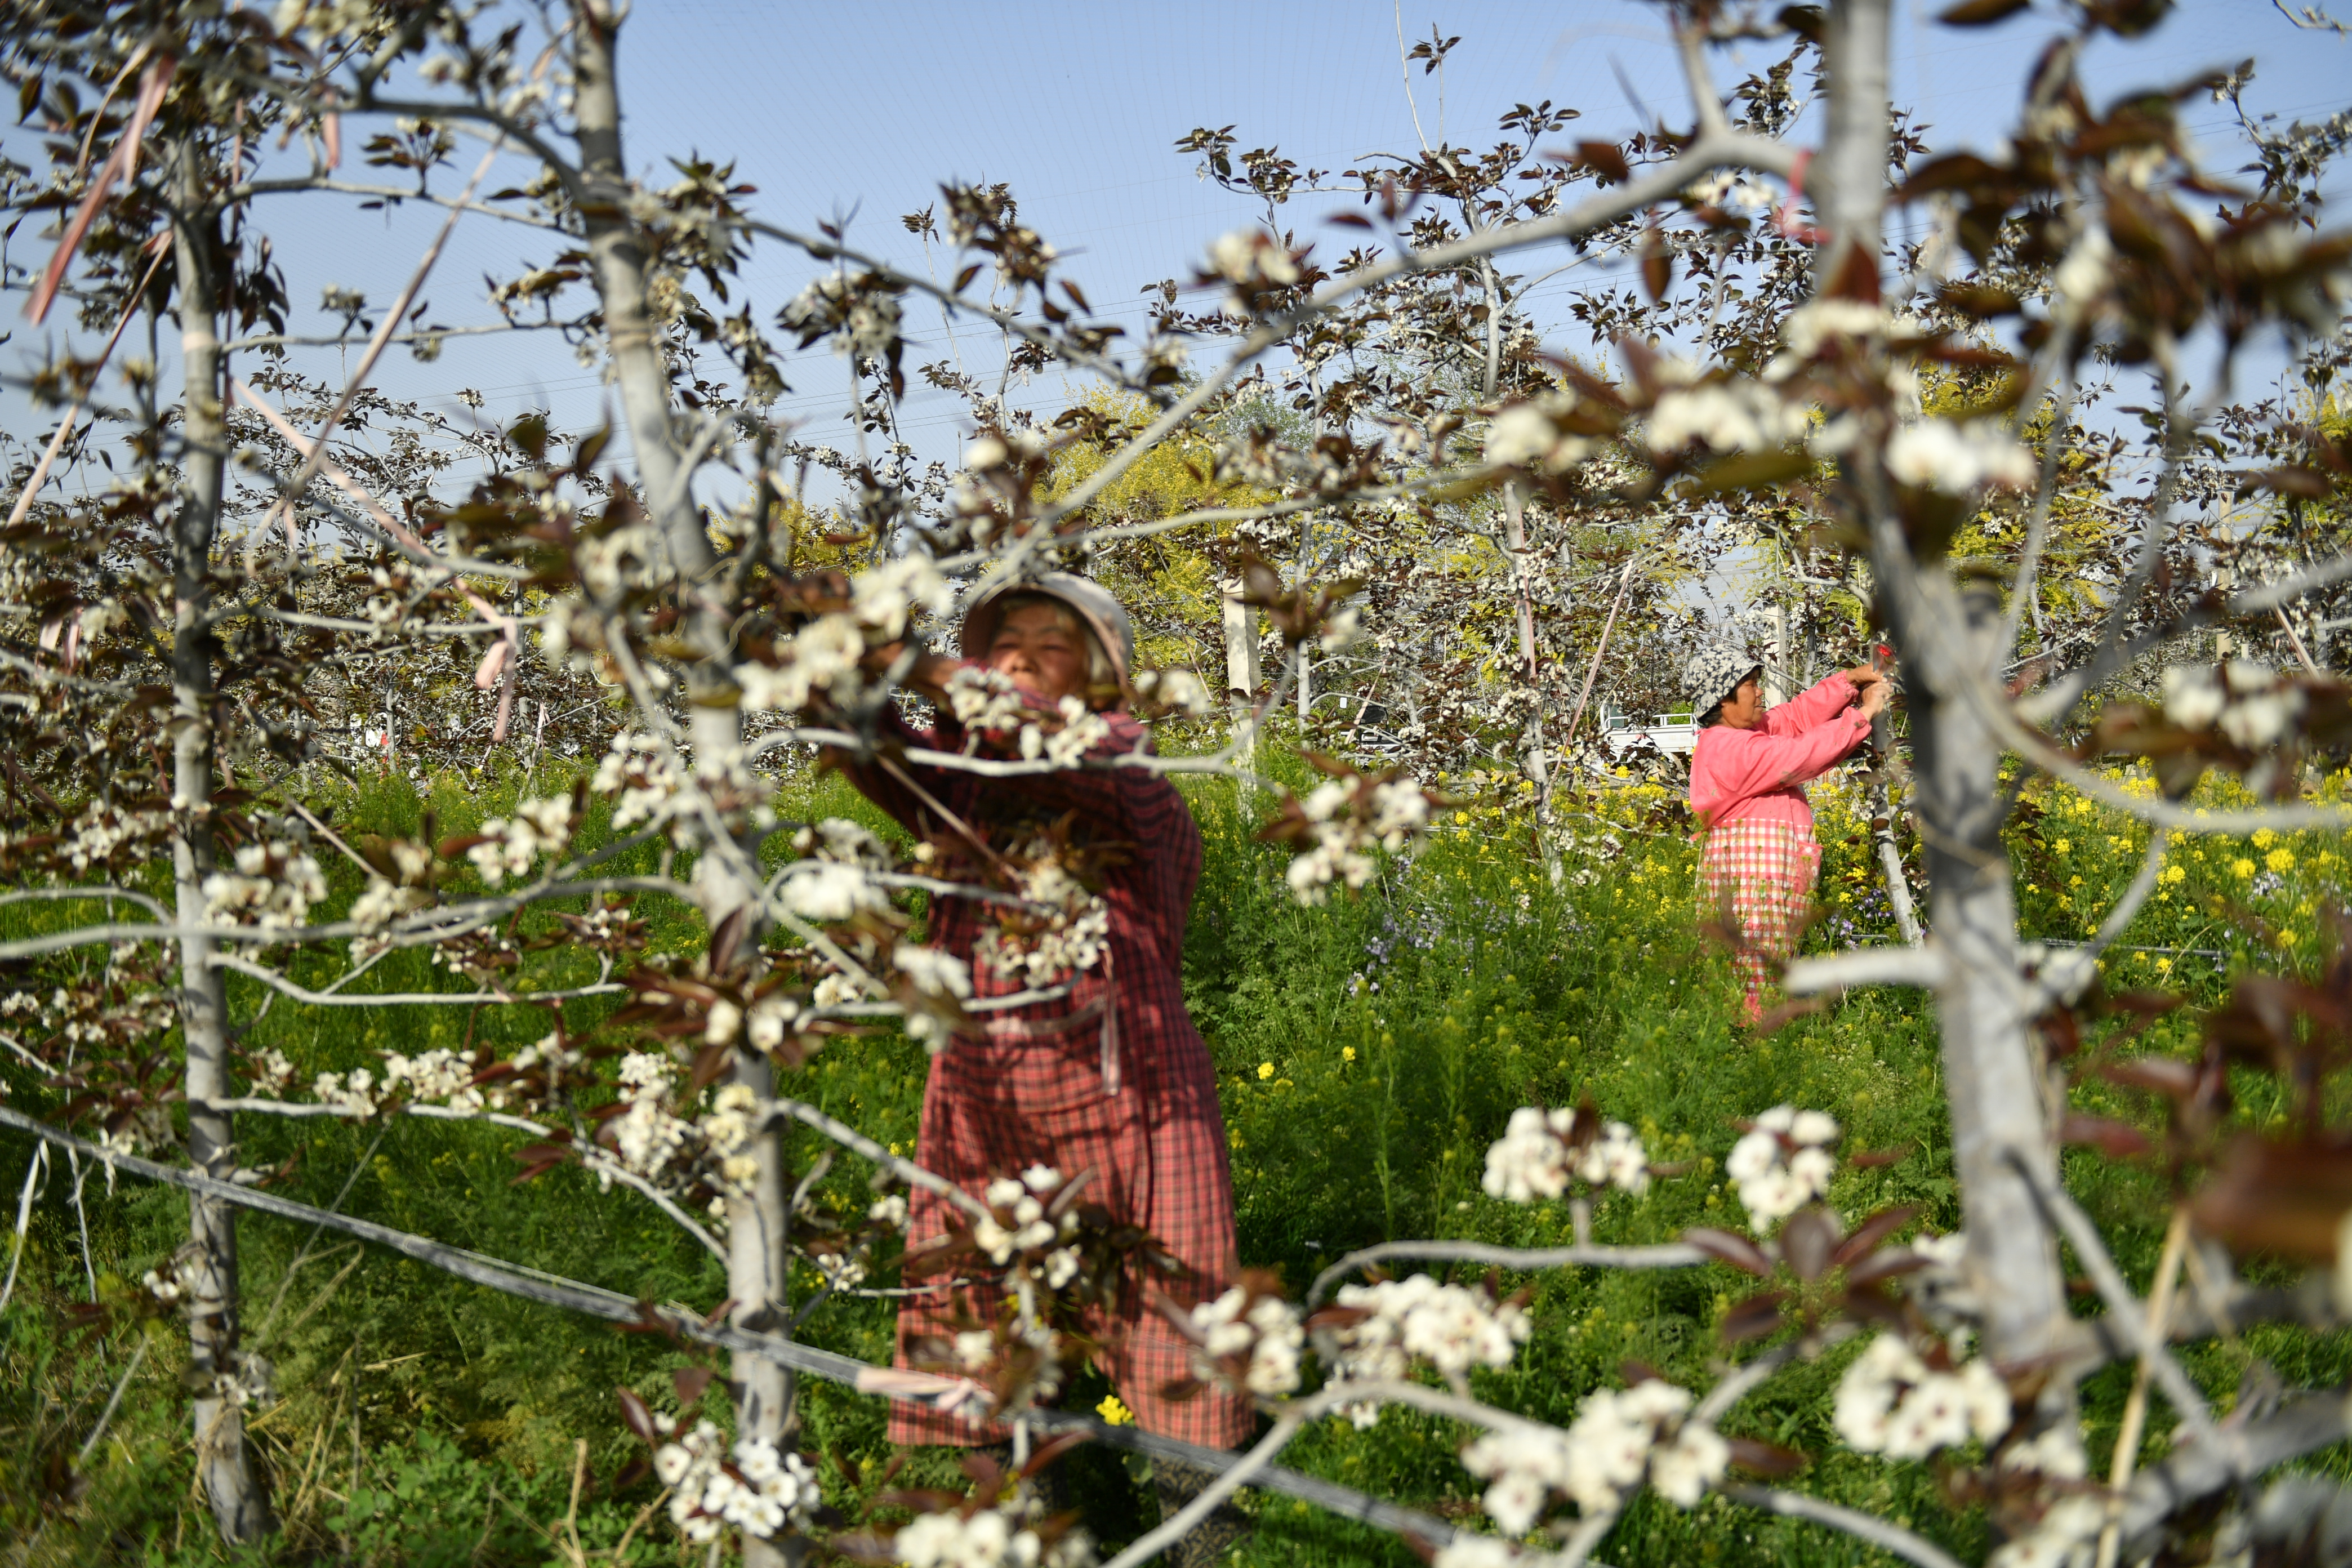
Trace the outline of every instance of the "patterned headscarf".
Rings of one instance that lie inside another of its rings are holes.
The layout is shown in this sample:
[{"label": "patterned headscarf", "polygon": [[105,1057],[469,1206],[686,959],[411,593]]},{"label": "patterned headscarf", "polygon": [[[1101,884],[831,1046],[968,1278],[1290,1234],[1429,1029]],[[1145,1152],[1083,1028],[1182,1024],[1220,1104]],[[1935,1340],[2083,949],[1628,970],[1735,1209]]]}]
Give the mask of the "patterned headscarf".
[{"label": "patterned headscarf", "polygon": [[1762,662],[1742,648],[1705,649],[1689,659],[1685,672],[1685,689],[1691,700],[1696,716],[1703,720],[1714,713],[1721,702],[1728,699],[1748,675],[1761,673]]}]

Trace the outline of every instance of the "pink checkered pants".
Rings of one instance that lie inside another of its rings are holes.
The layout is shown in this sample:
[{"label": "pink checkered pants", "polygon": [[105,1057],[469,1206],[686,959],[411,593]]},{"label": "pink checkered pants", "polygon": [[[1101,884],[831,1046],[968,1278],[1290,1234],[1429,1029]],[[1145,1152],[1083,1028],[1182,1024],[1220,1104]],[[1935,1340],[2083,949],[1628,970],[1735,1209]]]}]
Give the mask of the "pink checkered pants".
[{"label": "pink checkered pants", "polygon": [[1794,955],[1821,867],[1822,848],[1811,834],[1784,821],[1745,818],[1718,826],[1705,835],[1698,869],[1697,901],[1699,919],[1728,930],[1733,941],[1734,966],[1743,986],[1745,1014],[1751,1025],[1762,1017],[1764,994],[1783,964]]}]

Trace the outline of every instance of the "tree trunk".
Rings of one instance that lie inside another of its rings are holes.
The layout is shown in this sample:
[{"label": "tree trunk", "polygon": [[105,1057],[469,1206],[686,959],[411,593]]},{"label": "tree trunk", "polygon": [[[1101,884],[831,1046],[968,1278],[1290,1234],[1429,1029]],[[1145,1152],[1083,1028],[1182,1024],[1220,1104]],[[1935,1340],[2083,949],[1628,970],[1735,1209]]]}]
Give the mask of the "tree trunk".
[{"label": "tree trunk", "polygon": [[[215,324],[225,263],[217,217],[211,212],[205,154],[193,139],[177,149],[180,218],[174,236],[184,364],[183,487],[172,530],[173,587],[173,792],[179,827],[173,840],[175,909],[181,927],[182,997],[191,1165],[217,1180],[230,1180],[235,1163],[231,1118],[208,1107],[229,1094],[224,975],[214,964],[215,942],[194,930],[206,920],[204,883],[215,866],[210,801],[215,789],[214,683],[210,664],[211,558],[222,501],[226,446],[223,403],[224,355]],[[244,1362],[238,1338],[236,1208],[212,1198],[192,1194],[187,1266],[194,1442],[199,1479],[226,1542],[253,1542],[273,1528],[268,1495],[248,1452],[243,1423]]]},{"label": "tree trunk", "polygon": [[[1255,610],[1237,597],[1241,585],[1238,581],[1227,584],[1221,603],[1222,628],[1226,669],[1227,702],[1234,716],[1237,745],[1235,761],[1245,770],[1254,766],[1255,749],[1255,724],[1250,717],[1261,679]],[[1241,786],[1244,803],[1252,795],[1252,787],[1245,780]]]},{"label": "tree trunk", "polygon": [[[576,121],[583,188],[580,209],[618,390],[649,517],[664,537],[683,601],[696,602],[690,587],[719,569],[676,438],[668,379],[647,303],[646,254],[628,211],[629,186],[623,153],[614,44],[624,10],[606,0],[583,0],[575,25]],[[740,1328],[781,1334],[789,1322],[786,1193],[777,1134],[762,1130],[751,1151],[760,1168],[750,1196],[729,1201],[729,1290],[734,1303],[730,1321]],[[706,772],[737,764],[741,753],[740,710],[711,700],[729,686],[730,629],[723,611],[698,605],[682,624],[698,659],[688,674],[688,730],[696,767]],[[739,1353],[730,1367],[739,1391],[738,1435],[790,1447],[798,1440],[794,1379],[788,1370],[765,1358]],[[698,858],[695,874],[698,900],[712,929],[755,901],[756,889],[715,846]],[[763,1100],[773,1094],[772,1065],[745,1047],[738,1051],[732,1079]],[[747,1534],[743,1541],[745,1568],[769,1568],[802,1555],[798,1541],[771,1543]]]},{"label": "tree trunk", "polygon": [[[2011,1155],[2053,1173],[2055,1157],[2018,958],[2011,877],[2000,837],[2004,807],[1997,774],[2003,750],[1966,696],[1966,681],[1998,683],[2001,619],[1997,595],[1983,587],[1957,588],[1942,562],[1916,562],[1882,498],[1867,521],[1874,576],[1913,685],[1914,805],[1925,847],[1931,929],[1948,967],[1937,1000],[1947,1089],[1970,1260],[1984,1301],[1983,1352],[1997,1361],[2024,1361],[2053,1351],[2068,1314],[2054,1239]],[[1812,163],[1816,205],[1828,234],[1818,265],[1817,288],[1830,289],[1857,256],[1876,268],[1891,128],[1888,95],[1889,0],[1834,0],[1823,41],[1829,104],[1822,153]]]},{"label": "tree trunk", "polygon": [[[1935,941],[1949,968],[1937,999],[1947,1090],[1969,1256],[1984,1303],[1984,1352],[1997,1361],[2023,1362],[2054,1352],[2068,1315],[2056,1246],[2027,1181],[2011,1163],[2019,1154],[2046,1177],[2055,1178],[2056,1160],[2038,1065],[2039,1051],[2020,981],[2011,874],[2000,835],[2005,811],[1997,774],[2002,747],[1957,687],[1963,669],[1931,670],[1913,710],[1915,811],[1921,822]],[[1997,671],[2002,620],[1995,593],[1974,586],[1957,601],[1959,636],[1939,639],[1946,649],[1960,642],[1978,675],[1990,679]],[[1949,593],[1912,601],[1926,615],[1953,602]],[[1899,624],[1896,631],[1913,649],[1935,644]]]}]

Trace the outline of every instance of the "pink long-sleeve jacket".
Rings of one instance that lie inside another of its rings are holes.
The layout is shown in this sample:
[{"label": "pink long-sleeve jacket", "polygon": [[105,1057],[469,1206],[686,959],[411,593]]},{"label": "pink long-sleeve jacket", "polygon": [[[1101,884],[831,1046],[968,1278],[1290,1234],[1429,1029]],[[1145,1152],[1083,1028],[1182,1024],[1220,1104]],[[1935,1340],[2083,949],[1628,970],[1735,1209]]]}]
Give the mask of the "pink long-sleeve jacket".
[{"label": "pink long-sleeve jacket", "polygon": [[1778,820],[1810,834],[1813,820],[1802,785],[1852,753],[1869,734],[1870,723],[1853,704],[1858,689],[1842,674],[1833,674],[1803,693],[1767,711],[1759,728],[1742,731],[1718,722],[1701,731],[1692,757],[1690,808],[1703,826],[1711,828],[1737,820]]}]

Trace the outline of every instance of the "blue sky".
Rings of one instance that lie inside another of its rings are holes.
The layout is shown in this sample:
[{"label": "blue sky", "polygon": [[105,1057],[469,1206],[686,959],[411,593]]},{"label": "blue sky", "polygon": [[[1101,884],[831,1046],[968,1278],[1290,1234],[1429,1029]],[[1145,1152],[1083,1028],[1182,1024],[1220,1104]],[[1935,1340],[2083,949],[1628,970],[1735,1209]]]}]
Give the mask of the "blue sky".
[{"label": "blue sky", "polygon": [[[1455,143],[1485,144],[1511,104],[1549,100],[1584,111],[1576,134],[1622,138],[1643,123],[1619,75],[1652,112],[1682,121],[1687,103],[1656,13],[1631,3],[1418,5],[1202,0],[1190,5],[887,3],[818,7],[703,0],[639,0],[622,37],[621,80],[632,169],[659,182],[672,155],[734,159],[758,215],[797,228],[851,215],[852,240],[911,268],[925,258],[898,216],[932,200],[941,178],[1011,182],[1028,220],[1063,250],[1092,301],[1139,326],[1141,287],[1193,267],[1215,236],[1252,219],[1253,205],[1195,178],[1192,159],[1171,145],[1194,125],[1233,125],[1241,148],[1276,143],[1303,165],[1344,169],[1364,155],[1415,144],[1397,38],[1460,35],[1444,79],[1444,133]],[[2192,0],[2146,41],[2097,46],[2084,66],[2096,97],[2255,58],[2253,101],[2285,117],[2316,118],[2346,105],[2352,43],[2294,27],[2267,0]],[[1899,0],[1895,89],[1939,149],[1989,142],[2012,116],[2026,68],[2056,22],[2039,14],[1989,30],[1957,31],[1929,23],[1930,5]],[[439,216],[413,205],[390,214],[362,212],[340,197],[278,196],[261,216],[278,241],[302,329],[320,330],[319,290],[331,282],[387,300],[405,279]],[[386,390],[454,404],[457,386],[478,388],[495,417],[550,405],[565,424],[595,420],[605,402],[597,376],[546,334],[452,341],[436,365],[392,351],[378,379]],[[433,319],[451,325],[493,321],[482,278],[551,254],[551,237],[471,216],[462,221],[426,291]],[[821,349],[790,363],[785,406],[816,440],[844,440],[845,367]],[[803,256],[767,244],[748,266],[743,287],[769,316],[817,270]],[[906,412],[910,437],[927,455],[952,455],[961,415],[945,397],[918,397]],[[2198,100],[2189,114],[2223,170],[2242,161],[2229,151],[2227,109]],[[1290,208],[1301,236],[1333,235],[1319,221],[1341,198],[1307,196]],[[1778,56],[1766,45],[1717,59],[1725,84]],[[1439,134],[1439,84],[1413,67],[1423,127]],[[936,313],[915,306],[908,320],[931,353],[945,348]],[[6,352],[25,356],[62,330],[56,314],[47,329],[18,331]],[[1570,286],[1612,270],[1601,262],[1546,286],[1552,310]],[[19,235],[12,257],[38,267],[47,245]],[[1042,382],[1028,395],[1052,404],[1063,387]],[[22,403],[5,405],[13,429],[27,428]],[[331,374],[336,355],[324,350],[306,363]],[[347,156],[345,174],[379,178]]]}]

